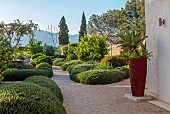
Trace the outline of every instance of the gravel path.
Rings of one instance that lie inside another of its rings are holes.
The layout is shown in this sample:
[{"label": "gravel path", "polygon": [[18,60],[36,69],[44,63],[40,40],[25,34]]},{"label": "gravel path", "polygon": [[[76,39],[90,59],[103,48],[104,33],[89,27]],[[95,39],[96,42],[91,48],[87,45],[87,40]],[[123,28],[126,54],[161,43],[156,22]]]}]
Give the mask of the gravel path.
[{"label": "gravel path", "polygon": [[125,80],[121,82],[112,84],[104,85],[85,85],[77,83],[74,82],[69,79],[69,74],[66,72],[59,70],[59,67],[55,66],[54,68],[53,66],[54,74],[54,75],[52,79],[58,84],[62,91],[64,98],[64,105],[68,114],[170,114],[170,112],[167,111],[151,104],[147,102],[143,102],[137,103],[124,97],[124,94],[130,92],[130,88],[129,79]]}]

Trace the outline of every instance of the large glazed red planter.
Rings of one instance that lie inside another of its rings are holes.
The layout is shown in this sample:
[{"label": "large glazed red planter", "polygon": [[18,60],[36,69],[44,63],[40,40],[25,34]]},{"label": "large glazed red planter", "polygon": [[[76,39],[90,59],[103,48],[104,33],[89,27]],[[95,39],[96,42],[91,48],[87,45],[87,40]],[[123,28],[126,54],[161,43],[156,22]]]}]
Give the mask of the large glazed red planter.
[{"label": "large glazed red planter", "polygon": [[129,59],[130,63],[130,79],[132,94],[134,96],[140,97],[144,96],[144,95],[146,80],[147,64],[147,58],[131,58]]}]

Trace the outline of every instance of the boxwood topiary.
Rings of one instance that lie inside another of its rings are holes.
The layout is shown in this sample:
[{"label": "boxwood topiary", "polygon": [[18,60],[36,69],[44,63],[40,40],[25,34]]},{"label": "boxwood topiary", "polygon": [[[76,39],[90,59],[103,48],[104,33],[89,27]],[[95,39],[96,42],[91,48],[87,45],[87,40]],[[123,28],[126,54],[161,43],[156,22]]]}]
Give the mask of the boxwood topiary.
[{"label": "boxwood topiary", "polygon": [[123,74],[122,72],[117,70],[102,69],[98,69],[96,70],[91,70],[87,71],[77,74],[77,77],[80,82],[80,83],[93,85],[100,84],[108,84],[118,82],[123,80],[122,74]]},{"label": "boxwood topiary", "polygon": [[28,83],[17,83],[13,84],[1,84],[0,89],[0,108],[1,114],[66,114],[65,108],[64,108],[59,100],[51,91],[44,87],[42,87],[36,84]]},{"label": "boxwood topiary", "polygon": [[126,79],[130,77],[129,72],[129,68],[124,66],[122,67],[116,67],[115,70],[118,70],[123,72],[123,75],[122,75],[124,79]]},{"label": "boxwood topiary", "polygon": [[[46,76],[50,78],[53,76],[53,70],[50,68],[45,67],[41,67],[41,68],[36,69],[42,71],[40,70],[45,70],[49,73],[45,74],[45,75]],[[44,74],[41,74],[41,76],[45,76],[44,75]]]},{"label": "boxwood topiary", "polygon": [[95,69],[112,69],[114,68],[109,65],[105,64],[100,64],[96,66]]},{"label": "boxwood topiary", "polygon": [[85,64],[80,64],[76,65],[71,68],[70,69],[69,74],[70,72],[70,79],[75,81],[78,82],[80,81],[76,78],[76,76],[77,74],[83,72],[93,69],[96,67],[94,64],[87,64],[83,63]]},{"label": "boxwood topiary", "polygon": [[62,103],[63,101],[63,96],[61,92],[61,90],[58,86],[54,81],[47,77],[41,76],[32,76],[27,78],[23,81],[25,82],[34,83],[39,85],[43,87],[45,87],[50,90],[50,91],[54,93],[54,95],[56,95]]},{"label": "boxwood topiary", "polygon": [[2,72],[1,74],[4,78],[3,82],[4,81],[22,81],[26,79],[28,77],[36,75],[40,75],[44,76],[51,77],[53,76],[53,72],[52,69],[48,68],[41,68],[39,69],[11,69],[13,70],[9,69],[8,69]]},{"label": "boxwood topiary", "polygon": [[41,63],[37,65],[36,64],[36,68],[47,67],[47,68],[51,68],[52,70],[52,65],[50,65],[50,64],[46,62],[43,62]]},{"label": "boxwood topiary", "polygon": [[101,61],[100,63],[103,64],[112,66],[113,68],[117,67],[121,67],[122,66],[127,65],[127,61],[124,59],[118,56],[105,56]]},{"label": "boxwood topiary", "polygon": [[74,65],[81,64],[84,62],[80,60],[73,60],[68,62],[66,62],[63,66],[62,64],[61,68],[64,72],[67,68],[68,67],[74,64]]},{"label": "boxwood topiary", "polygon": [[59,62],[55,65],[60,66],[61,66],[65,64],[66,62],[64,60],[63,62]]},{"label": "boxwood topiary", "polygon": [[61,62],[65,61],[65,58],[55,58],[53,62],[53,65],[57,66],[59,62]]}]

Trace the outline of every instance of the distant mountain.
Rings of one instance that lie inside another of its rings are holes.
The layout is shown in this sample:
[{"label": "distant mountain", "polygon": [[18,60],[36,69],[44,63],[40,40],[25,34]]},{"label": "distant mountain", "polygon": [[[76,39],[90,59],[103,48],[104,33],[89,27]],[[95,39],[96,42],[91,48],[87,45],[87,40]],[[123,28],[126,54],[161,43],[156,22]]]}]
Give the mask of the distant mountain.
[{"label": "distant mountain", "polygon": [[[43,46],[45,43],[49,45],[52,45],[52,42],[50,33],[47,31],[40,30],[36,30],[34,31],[35,37],[35,39],[42,41]],[[69,41],[72,42],[78,42],[78,39],[79,35],[77,34],[73,35],[69,35]],[[27,36],[25,36],[21,38],[21,43],[23,46],[27,45],[29,41],[29,37]],[[54,33],[55,34],[53,34],[55,38],[57,36],[58,39],[58,34]],[[57,45],[58,47],[58,42]]]}]

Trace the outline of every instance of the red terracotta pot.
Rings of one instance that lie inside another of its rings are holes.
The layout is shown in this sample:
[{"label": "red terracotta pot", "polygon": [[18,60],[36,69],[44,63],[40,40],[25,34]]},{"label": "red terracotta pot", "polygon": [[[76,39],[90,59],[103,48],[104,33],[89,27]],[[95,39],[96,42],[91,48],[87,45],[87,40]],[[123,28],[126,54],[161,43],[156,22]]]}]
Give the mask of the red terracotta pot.
[{"label": "red terracotta pot", "polygon": [[132,94],[134,96],[140,97],[144,96],[145,87],[146,81],[147,65],[147,58],[131,58],[129,59],[130,63],[130,79]]}]

